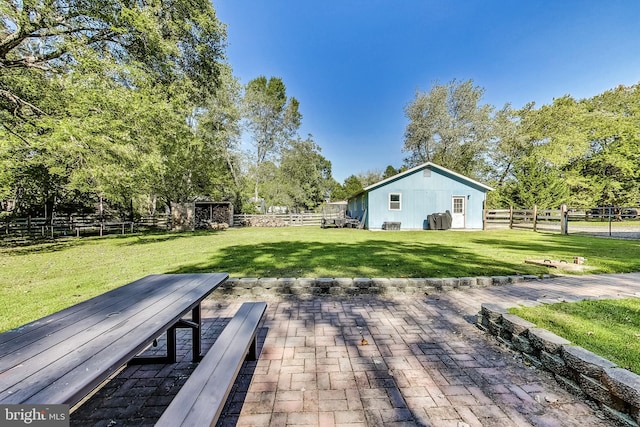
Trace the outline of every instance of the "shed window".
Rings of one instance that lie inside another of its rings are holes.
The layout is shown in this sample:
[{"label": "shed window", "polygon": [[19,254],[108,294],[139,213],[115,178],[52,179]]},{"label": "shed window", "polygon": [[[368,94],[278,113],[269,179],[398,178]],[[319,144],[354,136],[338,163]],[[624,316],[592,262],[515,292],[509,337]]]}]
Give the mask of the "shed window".
[{"label": "shed window", "polygon": [[453,200],[453,213],[458,214],[464,213],[464,198],[462,197],[454,197]]},{"label": "shed window", "polygon": [[401,210],[401,193],[389,193],[389,210]]}]

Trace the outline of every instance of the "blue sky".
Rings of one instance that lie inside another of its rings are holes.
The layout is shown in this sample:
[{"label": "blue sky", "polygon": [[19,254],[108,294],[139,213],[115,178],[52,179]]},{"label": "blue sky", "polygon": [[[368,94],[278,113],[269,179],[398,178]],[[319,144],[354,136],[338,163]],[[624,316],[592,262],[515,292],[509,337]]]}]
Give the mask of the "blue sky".
[{"label": "blue sky", "polygon": [[568,93],[578,99],[590,97],[621,84],[632,85],[640,82],[640,0],[544,0],[525,2],[509,0],[296,0],[213,0],[220,21],[227,24],[228,42],[227,55],[235,74],[243,84],[260,75],[281,77],[289,95],[299,99],[303,121],[300,131],[302,137],[312,134],[324,157],[331,161],[334,178],[341,183],[350,175],[371,170],[384,170],[387,165],[401,166],[406,155],[402,150],[406,121],[404,106],[413,100],[417,90],[428,92],[433,84],[469,80],[486,91],[482,102],[500,108],[507,102],[518,108],[533,100],[539,108]]}]

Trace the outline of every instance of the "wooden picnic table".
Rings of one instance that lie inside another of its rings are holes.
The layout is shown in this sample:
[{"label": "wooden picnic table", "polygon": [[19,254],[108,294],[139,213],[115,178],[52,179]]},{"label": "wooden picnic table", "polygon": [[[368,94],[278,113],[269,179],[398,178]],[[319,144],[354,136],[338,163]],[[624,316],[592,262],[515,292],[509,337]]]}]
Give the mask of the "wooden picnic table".
[{"label": "wooden picnic table", "polygon": [[[114,373],[152,343],[159,336],[167,330],[167,358],[144,358],[135,362],[164,363],[175,361],[175,329],[182,327],[193,328],[193,360],[200,360],[200,302],[228,278],[227,272],[206,274],[179,274],[151,275],[0,335],[0,404],[32,403],[37,404],[67,404],[73,406]],[[191,320],[181,319],[191,311]]]}]

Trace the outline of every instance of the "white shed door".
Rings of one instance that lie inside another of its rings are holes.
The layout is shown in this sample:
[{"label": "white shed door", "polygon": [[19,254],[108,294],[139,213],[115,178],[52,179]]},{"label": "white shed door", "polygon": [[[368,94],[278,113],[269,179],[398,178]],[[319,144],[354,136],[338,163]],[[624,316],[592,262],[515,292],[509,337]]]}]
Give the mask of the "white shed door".
[{"label": "white shed door", "polygon": [[462,196],[452,196],[452,228],[465,228],[466,201],[466,197]]}]

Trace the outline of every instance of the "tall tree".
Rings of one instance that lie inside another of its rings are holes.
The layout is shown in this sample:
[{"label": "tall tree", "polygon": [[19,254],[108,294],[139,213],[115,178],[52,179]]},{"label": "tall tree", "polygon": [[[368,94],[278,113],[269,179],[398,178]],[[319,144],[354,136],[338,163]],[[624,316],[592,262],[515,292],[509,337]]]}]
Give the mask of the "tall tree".
[{"label": "tall tree", "polygon": [[581,175],[588,178],[593,185],[596,204],[601,206],[608,205],[622,206],[629,205],[635,206],[640,203],[640,157],[637,152],[640,141],[640,84],[630,87],[621,86],[583,101],[585,109],[583,125],[590,148],[589,155],[577,160],[573,166],[580,171]]},{"label": "tall tree", "polygon": [[404,151],[410,154],[405,160],[406,166],[411,167],[429,161],[477,179],[486,173],[487,167],[485,160],[492,138],[491,115],[494,107],[486,104],[480,104],[484,89],[474,86],[472,80],[461,82],[454,80],[445,85],[434,85],[428,93],[416,91],[415,99],[405,107],[405,113],[409,121],[405,131]]},{"label": "tall tree", "polygon": [[[180,0],[130,3],[124,0],[62,3],[10,0],[0,4],[3,18],[0,22],[0,139],[4,145],[0,151],[0,162],[10,172],[1,174],[0,190],[10,196],[27,201],[24,194],[33,193],[38,204],[49,203],[67,194],[85,191],[103,195],[118,204],[132,206],[136,193],[162,191],[167,188],[186,188],[183,183],[193,181],[194,175],[187,173],[165,174],[180,156],[170,156],[182,150],[182,159],[202,170],[201,164],[211,159],[194,149],[187,157],[185,148],[204,145],[196,143],[202,140],[189,120],[213,97],[218,96],[224,69],[225,29],[216,17],[211,3],[205,0]],[[205,173],[195,174],[200,186],[205,185]],[[160,185],[167,176],[174,182]],[[30,182],[41,182],[36,187],[28,186]]]},{"label": "tall tree", "polygon": [[50,73],[63,71],[73,67],[76,59],[88,50],[102,54],[109,53],[123,62],[138,62],[164,80],[175,80],[176,74],[185,75],[203,88],[217,80],[219,60],[224,54],[225,29],[217,19],[211,3],[206,0],[161,0],[153,2],[132,2],[121,0],[71,1],[73,2],[8,0],[0,3],[0,12],[3,18],[0,22],[0,74],[3,84],[0,93],[4,100],[18,108],[30,108],[35,104],[21,93],[13,90],[4,78],[26,70],[44,70]]},{"label": "tall tree", "polygon": [[499,139],[492,157],[496,168],[498,195],[493,199],[500,199],[511,204],[528,203],[542,206],[550,203],[547,196],[554,194],[565,199],[556,201],[555,205],[565,203],[575,207],[590,207],[598,205],[635,205],[640,203],[640,159],[637,154],[637,147],[640,142],[640,85],[629,87],[621,86],[588,99],[576,100],[568,95],[555,99],[552,104],[534,110],[531,105],[517,112],[502,110],[496,116],[496,121],[502,123],[498,133]]},{"label": "tall tree", "polygon": [[389,178],[401,172],[391,165],[388,165],[385,170],[382,178],[384,179]]},{"label": "tall tree", "polygon": [[350,175],[350,176],[346,178],[343,184],[344,191],[346,195],[346,198],[352,197],[356,194],[360,193],[364,188],[363,184],[358,177],[354,175]]},{"label": "tall tree", "polygon": [[208,155],[206,161],[216,166],[215,171],[211,176],[209,193],[212,198],[219,200],[231,200],[240,208],[241,191],[244,185],[244,179],[241,169],[240,135],[241,105],[241,85],[233,76],[230,67],[224,67],[220,75],[219,84],[215,91],[198,114],[198,132],[208,150]]},{"label": "tall tree", "polygon": [[569,189],[562,177],[561,171],[544,161],[534,156],[530,156],[517,160],[513,180],[509,180],[501,189],[497,198],[509,205],[529,208],[535,205],[542,209],[557,209],[561,205],[565,203],[569,194]]},{"label": "tall tree", "polygon": [[254,186],[254,196],[257,201],[259,194],[259,186],[261,179],[261,165],[266,161],[275,159],[284,145],[294,136],[300,125],[302,116],[299,112],[299,103],[296,98],[287,98],[285,85],[280,78],[274,77],[268,78],[261,76],[247,83],[243,102],[247,128],[251,135],[251,142],[253,146]]},{"label": "tall tree", "polygon": [[331,174],[331,163],[321,155],[321,149],[309,135],[305,141],[299,138],[291,142],[289,147],[285,148],[282,157],[280,168],[280,180],[286,184],[288,193],[294,210],[313,210],[323,202],[328,196]]},{"label": "tall tree", "polygon": [[519,110],[514,110],[510,105],[506,105],[494,115],[494,128],[493,133],[496,139],[494,149],[489,153],[492,168],[491,179],[495,186],[500,187],[506,182],[514,177],[517,162],[522,158],[530,154],[534,145],[524,130],[524,123],[528,113],[533,110],[535,104],[531,103]]},{"label": "tall tree", "polygon": [[579,124],[582,119],[582,108],[569,95],[555,100],[553,104],[536,110],[533,103],[528,104],[519,110],[514,110],[508,105],[496,113],[494,120],[494,134],[496,138],[494,149],[490,154],[493,168],[493,182],[497,190],[490,198],[490,204],[497,202],[502,204],[529,207],[535,205],[545,208],[556,208],[561,204],[570,202],[571,186],[576,177],[567,166],[575,159],[583,156],[585,147]]},{"label": "tall tree", "polygon": [[342,201],[347,200],[348,196],[343,186],[333,178],[330,178],[327,184],[327,190],[329,199],[331,202]]},{"label": "tall tree", "polygon": [[358,173],[357,177],[362,186],[362,187],[366,187],[376,183],[382,180],[385,174],[380,170],[373,169]]}]

